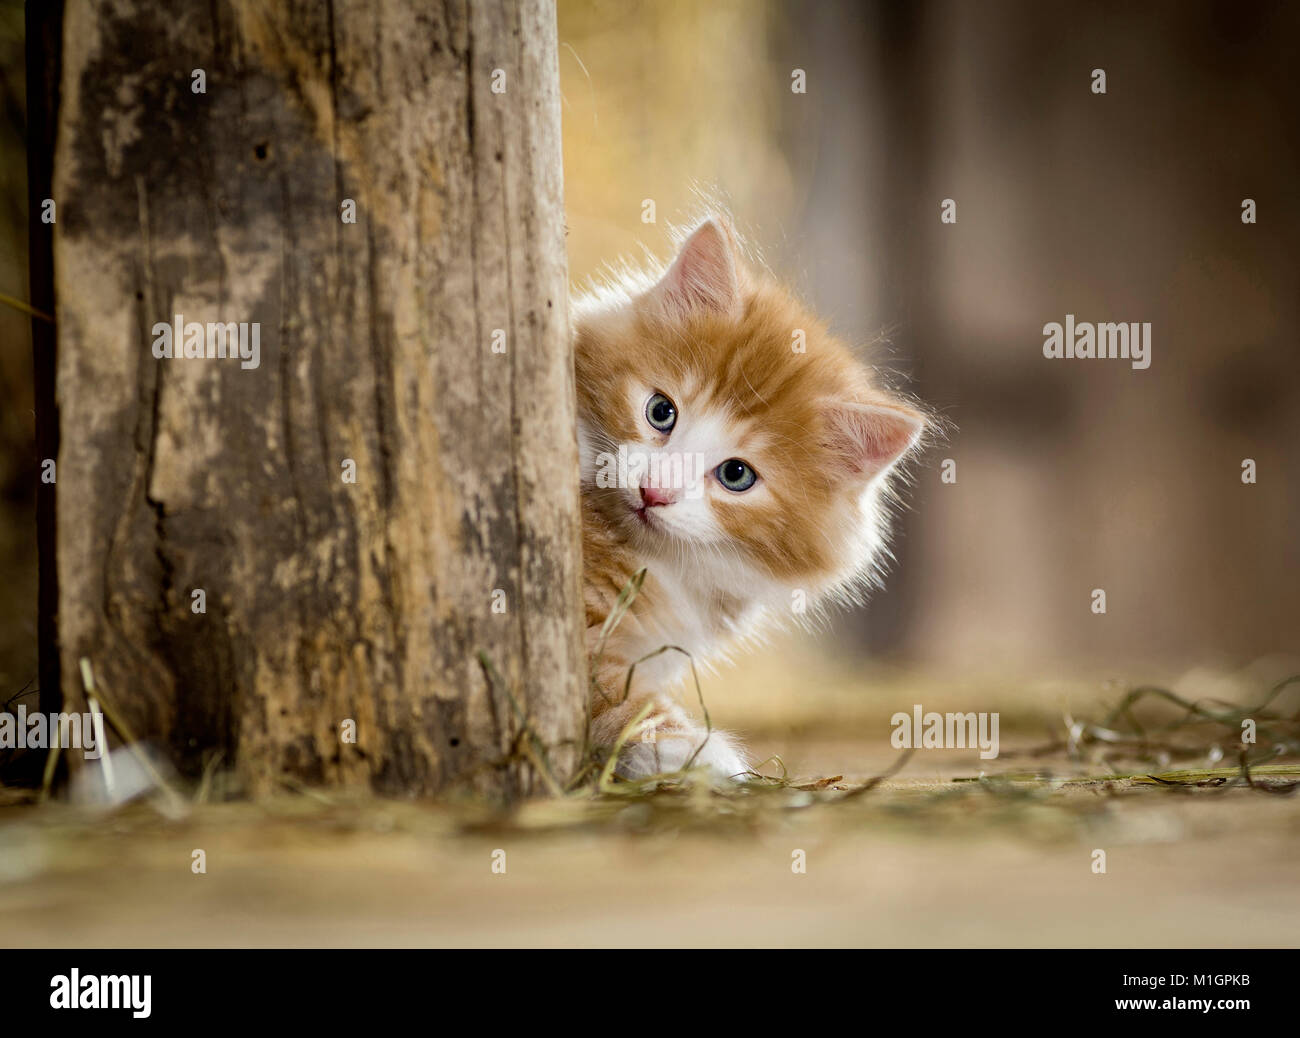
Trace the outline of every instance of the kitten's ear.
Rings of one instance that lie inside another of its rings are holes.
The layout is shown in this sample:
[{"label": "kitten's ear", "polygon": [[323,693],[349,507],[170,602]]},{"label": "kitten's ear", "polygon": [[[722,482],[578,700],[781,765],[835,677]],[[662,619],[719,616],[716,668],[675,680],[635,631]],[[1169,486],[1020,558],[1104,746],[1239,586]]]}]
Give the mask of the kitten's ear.
[{"label": "kitten's ear", "polygon": [[736,248],[729,229],[720,220],[711,217],[699,226],[684,243],[667,273],[648,293],[648,298],[668,316],[679,317],[698,312],[714,313],[729,316],[739,316],[741,309],[741,274]]},{"label": "kitten's ear", "polygon": [[918,443],[925,428],[925,419],[920,413],[902,404],[865,404],[847,401],[831,401],[826,406],[826,443],[845,478],[867,481],[890,467]]}]

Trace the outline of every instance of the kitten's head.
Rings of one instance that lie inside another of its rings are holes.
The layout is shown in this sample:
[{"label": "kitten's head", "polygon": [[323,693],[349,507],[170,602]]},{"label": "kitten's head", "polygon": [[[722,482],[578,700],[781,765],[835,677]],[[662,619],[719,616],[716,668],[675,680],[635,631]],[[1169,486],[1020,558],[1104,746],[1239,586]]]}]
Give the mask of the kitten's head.
[{"label": "kitten's head", "polygon": [[576,369],[584,493],[632,546],[647,556],[679,560],[740,590],[804,588],[812,596],[859,590],[870,577],[885,535],[881,504],[888,474],[903,455],[917,444],[926,424],[923,415],[900,398],[873,384],[868,367],[785,291],[745,269],[728,225],[714,217],[694,230],[663,277],[626,294],[585,299],[576,309]]}]

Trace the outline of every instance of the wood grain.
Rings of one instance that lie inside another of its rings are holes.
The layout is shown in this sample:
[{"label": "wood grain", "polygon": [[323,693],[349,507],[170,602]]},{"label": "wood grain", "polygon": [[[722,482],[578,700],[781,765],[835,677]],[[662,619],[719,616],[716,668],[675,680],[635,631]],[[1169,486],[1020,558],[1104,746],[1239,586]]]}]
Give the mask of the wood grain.
[{"label": "wood grain", "polygon": [[[538,770],[515,751],[525,724],[546,746],[556,775],[572,769],[582,732],[585,672],[581,635],[577,457],[565,262],[555,13],[545,0],[437,4],[407,0],[149,5],[106,0],[66,8],[54,176],[58,415],[57,608],[62,695],[71,710],[84,700],[76,661],[84,655],[142,737],[157,741],[182,771],[193,775],[217,751],[256,795],[287,779],[322,784],[369,783],[382,792],[420,795],[459,785],[510,795],[538,789]],[[155,359],[153,326],[181,313],[187,321],[260,323],[260,365],[228,359]],[[357,721],[357,744],[339,741],[344,719]],[[192,92],[192,69],[204,69],[207,93]],[[356,201],[356,223],[340,220],[343,199]],[[206,614],[191,611],[193,590],[206,591]],[[494,331],[504,331],[505,353],[492,351]],[[500,676],[489,682],[480,650]]]}]

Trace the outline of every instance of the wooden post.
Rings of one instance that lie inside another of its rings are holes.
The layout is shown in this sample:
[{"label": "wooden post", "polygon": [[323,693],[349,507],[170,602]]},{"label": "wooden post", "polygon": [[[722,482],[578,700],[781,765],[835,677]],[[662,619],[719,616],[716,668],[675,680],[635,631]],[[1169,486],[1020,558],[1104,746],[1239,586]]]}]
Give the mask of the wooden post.
[{"label": "wooden post", "polygon": [[[280,4],[243,0],[157,5],[108,0],[66,5],[53,184],[58,450],[56,535],[58,657],[64,709],[85,709],[78,663],[84,656],[139,738],[155,740],[183,772],[194,775],[219,751],[253,795],[282,783],[369,783],[380,792],[416,795],[464,785],[492,794],[519,795],[572,771],[582,738],[585,676],[581,626],[577,459],[565,264],[555,15],[547,0],[341,0]],[[238,341],[235,357],[207,356]]]}]

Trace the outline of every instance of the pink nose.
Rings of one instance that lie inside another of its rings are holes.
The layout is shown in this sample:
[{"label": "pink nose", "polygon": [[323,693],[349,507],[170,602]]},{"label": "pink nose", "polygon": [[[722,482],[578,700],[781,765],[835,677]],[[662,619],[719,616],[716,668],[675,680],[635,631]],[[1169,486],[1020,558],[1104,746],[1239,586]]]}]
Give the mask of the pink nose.
[{"label": "pink nose", "polygon": [[644,507],[666,506],[673,503],[676,499],[675,493],[670,489],[661,488],[643,484],[640,488],[640,494]]}]

